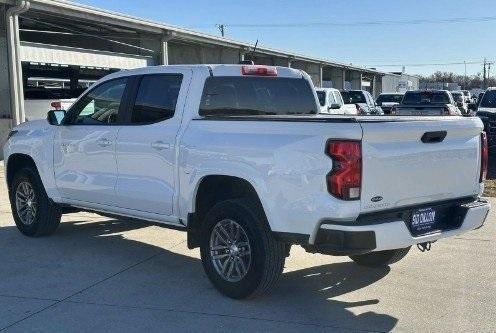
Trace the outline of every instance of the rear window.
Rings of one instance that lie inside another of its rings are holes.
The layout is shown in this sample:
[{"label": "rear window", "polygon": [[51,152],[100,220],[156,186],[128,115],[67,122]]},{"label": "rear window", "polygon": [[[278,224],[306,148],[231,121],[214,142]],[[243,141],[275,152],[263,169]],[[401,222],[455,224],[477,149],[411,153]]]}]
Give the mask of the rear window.
[{"label": "rear window", "polygon": [[343,91],[345,92],[341,92],[341,94],[345,104],[346,104],[367,103],[364,95],[363,92],[357,91]]},{"label": "rear window", "polygon": [[492,108],[496,108],[496,90],[487,90],[484,94],[482,99],[480,103],[480,107]]},{"label": "rear window", "polygon": [[248,77],[209,77],[206,81],[201,102],[199,113],[202,116],[235,116],[258,115],[296,115],[317,114],[317,107],[312,88],[305,79],[264,77]]},{"label": "rear window", "polygon": [[459,92],[461,93],[452,93],[453,99],[457,102],[463,102],[463,93]]},{"label": "rear window", "polygon": [[380,104],[384,102],[392,102],[399,103],[402,101],[403,97],[403,95],[395,94],[381,94],[377,99],[377,104]]},{"label": "rear window", "polygon": [[451,103],[449,95],[445,92],[433,91],[424,91],[420,92],[406,92],[401,104],[449,104]]}]

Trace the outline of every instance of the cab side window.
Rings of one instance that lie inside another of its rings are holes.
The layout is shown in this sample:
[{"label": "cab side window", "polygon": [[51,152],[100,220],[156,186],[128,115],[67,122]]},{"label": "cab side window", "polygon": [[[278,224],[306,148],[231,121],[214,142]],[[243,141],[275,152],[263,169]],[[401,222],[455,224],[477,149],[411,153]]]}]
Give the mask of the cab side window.
[{"label": "cab side window", "polygon": [[80,99],[76,105],[70,110],[69,122],[72,124],[81,125],[94,125],[111,124],[117,122],[117,119],[122,99],[127,83],[127,78],[123,78],[113,80],[103,83],[95,88]]},{"label": "cab side window", "polygon": [[131,115],[131,123],[138,124],[147,124],[159,122],[173,117],[175,112],[178,97],[182,80],[182,74],[155,74],[143,76],[140,83]]}]

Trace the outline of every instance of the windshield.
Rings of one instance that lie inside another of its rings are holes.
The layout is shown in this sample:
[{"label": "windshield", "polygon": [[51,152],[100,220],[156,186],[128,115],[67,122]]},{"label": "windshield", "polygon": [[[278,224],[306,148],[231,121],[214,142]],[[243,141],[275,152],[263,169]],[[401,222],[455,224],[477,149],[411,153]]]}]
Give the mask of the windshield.
[{"label": "windshield", "polygon": [[305,79],[264,77],[256,77],[218,76],[216,77],[209,77],[206,81],[200,106],[200,110],[199,114],[203,116],[236,116],[259,115],[304,115],[317,113],[317,106],[313,92],[313,89]]},{"label": "windshield", "polygon": [[402,104],[450,104],[451,102],[448,93],[443,91],[412,91],[410,92],[406,92],[405,96],[402,101]]},{"label": "windshield", "polygon": [[347,104],[366,103],[366,100],[364,95],[363,92],[359,91],[344,91],[342,92],[341,93],[342,97],[345,104]]},{"label": "windshield", "polygon": [[484,94],[480,104],[480,107],[492,108],[496,108],[496,90],[488,90]]},{"label": "windshield", "polygon": [[316,94],[317,92],[318,99],[321,106],[325,106],[325,99],[326,93],[323,91],[317,91]]},{"label": "windshield", "polygon": [[378,98],[376,102],[380,105],[381,104],[384,102],[392,102],[399,103],[402,101],[403,97],[403,95],[399,94],[381,94]]}]

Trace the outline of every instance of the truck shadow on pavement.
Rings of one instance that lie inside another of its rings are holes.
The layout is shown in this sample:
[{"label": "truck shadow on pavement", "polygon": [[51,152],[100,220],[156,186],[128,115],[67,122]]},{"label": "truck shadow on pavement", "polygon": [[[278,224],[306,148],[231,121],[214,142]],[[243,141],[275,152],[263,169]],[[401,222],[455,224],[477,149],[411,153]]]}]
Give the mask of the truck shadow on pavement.
[{"label": "truck shadow on pavement", "polygon": [[[110,309],[115,308],[144,309],[152,311],[164,310],[170,313],[190,314],[193,322],[196,316],[214,316],[211,327],[199,326],[206,330],[215,329],[219,321],[238,323],[242,331],[250,329],[250,325],[256,323],[257,330],[264,327],[301,329],[305,328],[376,331],[391,331],[399,321],[390,315],[377,313],[372,310],[379,302],[377,298],[361,299],[363,294],[373,294],[374,290],[351,296],[352,302],[342,301],[337,299],[374,283],[388,274],[390,269],[366,269],[349,262],[341,262],[286,272],[270,294],[253,300],[237,301],[222,296],[213,287],[204,274],[198,252],[186,249],[185,234],[135,221],[103,218],[97,222],[77,221],[64,222],[53,236],[42,238],[28,238],[20,234],[14,226],[0,227],[0,296],[54,300],[62,303],[35,315],[42,316],[45,311],[57,312],[57,307],[91,305]],[[97,317],[92,313],[91,318],[82,311],[74,311],[68,318],[66,309],[64,315],[49,314],[57,318],[57,328],[84,330],[86,324],[108,320],[103,309]],[[133,316],[133,311],[122,311],[122,317]],[[167,322],[163,322],[161,327],[167,327]]]}]

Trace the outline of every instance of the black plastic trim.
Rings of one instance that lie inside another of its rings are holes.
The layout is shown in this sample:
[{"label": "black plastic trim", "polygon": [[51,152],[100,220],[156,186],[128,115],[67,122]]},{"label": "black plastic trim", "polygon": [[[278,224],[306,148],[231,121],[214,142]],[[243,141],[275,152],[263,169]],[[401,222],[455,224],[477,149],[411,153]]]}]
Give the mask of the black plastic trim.
[{"label": "black plastic trim", "polygon": [[303,245],[307,245],[309,241],[309,235],[305,234],[296,233],[280,232],[273,232],[274,237],[278,240],[286,243]]},{"label": "black plastic trim", "polygon": [[429,207],[448,205],[462,205],[477,202],[477,197],[463,197],[461,198],[432,202],[421,204],[405,206],[397,208],[375,212],[360,214],[356,220],[351,222],[350,221],[344,222],[327,219],[322,222],[322,224],[328,224],[344,226],[360,226],[373,225],[397,221],[407,219],[407,215],[413,210]]},{"label": "black plastic trim", "polygon": [[426,132],[422,135],[421,140],[424,143],[438,143],[442,142],[445,138],[447,134],[447,131],[443,131],[436,131]]},{"label": "black plastic trim", "polygon": [[291,122],[307,122],[330,123],[355,123],[357,122],[355,118],[327,118],[311,116],[271,116],[273,115],[262,116],[256,115],[258,116],[206,116],[199,118],[195,118],[191,119],[197,121],[199,120],[218,121],[268,121]]},{"label": "black plastic trim", "polygon": [[304,246],[307,252],[318,253],[341,256],[347,256],[368,253],[372,251],[377,247],[376,242],[375,231],[347,231],[327,229],[320,229],[317,234],[315,242],[313,245],[308,245]]}]

